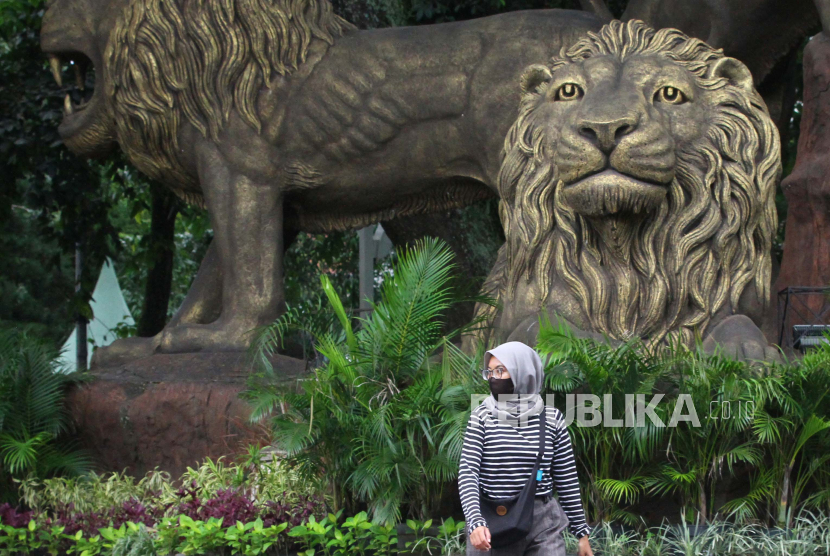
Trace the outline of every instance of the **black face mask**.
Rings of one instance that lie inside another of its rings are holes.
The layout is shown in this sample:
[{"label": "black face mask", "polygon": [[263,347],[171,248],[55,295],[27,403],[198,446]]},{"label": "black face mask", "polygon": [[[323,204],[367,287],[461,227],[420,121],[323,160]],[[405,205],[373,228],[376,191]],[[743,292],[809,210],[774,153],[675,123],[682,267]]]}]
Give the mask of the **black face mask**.
[{"label": "black face mask", "polygon": [[489,380],[490,391],[497,401],[500,394],[512,394],[514,391],[514,386],[512,378],[497,379],[492,376]]}]

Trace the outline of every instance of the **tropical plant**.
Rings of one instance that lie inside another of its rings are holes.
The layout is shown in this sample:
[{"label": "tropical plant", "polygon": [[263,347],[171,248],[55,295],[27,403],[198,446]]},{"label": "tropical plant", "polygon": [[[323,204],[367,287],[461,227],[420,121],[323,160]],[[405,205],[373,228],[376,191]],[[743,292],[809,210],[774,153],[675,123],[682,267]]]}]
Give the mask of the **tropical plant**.
[{"label": "tropical plant", "polygon": [[[811,505],[830,498],[830,484],[819,485],[814,481],[824,479],[830,469],[830,436],[826,432],[830,427],[830,421],[827,409],[827,398],[830,387],[830,344],[822,344],[819,348],[806,356],[800,364],[784,366],[778,369],[780,384],[774,395],[759,400],[753,426],[757,438],[767,449],[772,465],[756,474],[756,484],[751,493],[759,492],[758,498],[768,498],[774,510],[773,517],[779,527],[789,527],[803,501]],[[810,484],[817,486],[806,501],[801,500]]]},{"label": "tropical plant", "polygon": [[[258,521],[225,525],[219,518],[204,522],[181,518],[167,518],[151,529],[141,524],[127,523],[118,528],[106,527],[90,537],[80,531],[73,535],[66,534],[58,527],[32,521],[20,528],[0,524],[0,556],[77,554],[87,556],[147,556],[181,554],[212,554],[218,556],[254,556],[275,555],[299,549],[299,556],[344,556],[359,555],[388,556],[394,554],[429,553],[444,556],[453,556],[464,553],[464,523],[446,519],[435,536],[431,519],[424,522],[408,520],[407,529],[415,532],[417,540],[399,550],[395,527],[371,524],[365,511],[342,521],[340,512],[319,519],[310,518],[296,527],[268,526]],[[592,549],[600,556],[746,556],[813,556],[830,553],[830,518],[826,514],[802,512],[788,529],[768,528],[756,523],[743,525],[725,521],[714,521],[707,527],[696,527],[683,519],[677,524],[664,523],[659,526],[637,530],[616,522],[604,522],[596,526],[591,533]],[[577,540],[565,530],[566,553],[576,553]]]},{"label": "tropical plant", "polygon": [[437,538],[440,548],[440,554],[444,556],[450,556],[464,553],[466,545],[465,534],[465,521],[456,521],[451,517],[443,520],[438,530]]},{"label": "tropical plant", "polygon": [[743,362],[732,360],[719,354],[707,355],[697,351],[688,351],[668,379],[679,394],[687,396],[698,422],[682,421],[668,428],[667,449],[668,462],[662,465],[659,473],[650,479],[649,484],[653,493],[680,493],[686,508],[696,508],[698,522],[706,523],[714,514],[715,492],[725,470],[734,475],[736,463],[756,467],[763,462],[762,450],[751,437],[751,430],[754,420],[754,409],[771,398],[780,398],[786,392],[779,376],[773,373],[764,373]]},{"label": "tropical plant", "polygon": [[[785,364],[750,364],[678,345],[651,348],[638,341],[614,342],[576,338],[569,329],[542,319],[537,348],[547,359],[546,388],[556,394],[582,393],[598,395],[597,407],[605,420],[616,419],[623,426],[570,426],[589,516],[595,521],[613,520],[635,526],[641,520],[630,507],[644,496],[678,496],[689,519],[705,523],[720,512],[744,523],[757,518],[787,527],[803,508],[830,508],[830,422],[824,399],[830,385],[830,345],[824,344],[801,361]],[[652,393],[662,395],[664,401],[653,409],[660,424],[644,418],[634,426],[629,425],[632,396],[640,393],[647,402]],[[722,480],[742,474],[750,476],[749,491],[717,508],[715,495]],[[696,417],[696,422],[681,421],[670,427],[674,409]],[[565,404],[566,418],[573,418],[572,408]]]},{"label": "tropical plant", "polygon": [[19,481],[19,489],[21,501],[36,513],[54,513],[62,509],[71,507],[76,512],[87,514],[105,511],[113,507],[119,506],[133,499],[146,504],[157,498],[168,497],[172,500],[174,490],[169,473],[154,470],[138,481],[125,472],[101,475],[91,472],[75,477],[59,477],[40,479],[31,476]]},{"label": "tropical plant", "polygon": [[[639,520],[628,508],[639,500],[645,490],[649,465],[653,460],[665,432],[648,421],[637,427],[628,426],[636,395],[642,395],[647,402],[655,391],[655,383],[667,373],[665,356],[635,341],[614,345],[577,337],[564,325],[553,326],[545,317],[540,328],[537,350],[549,360],[546,369],[546,387],[572,424],[569,430],[574,438],[575,452],[589,505],[589,517],[594,521],[618,521],[634,524]],[[617,419],[626,426],[587,426],[574,419],[573,397],[565,397],[575,392],[599,397],[596,407],[606,419]],[[665,421],[665,406],[658,406],[654,411]],[[570,403],[562,404],[566,398]]]},{"label": "tropical plant", "polygon": [[[601,523],[591,532],[591,544],[595,554],[621,556],[699,556],[703,555],[734,556],[801,556],[827,554],[830,550],[830,519],[827,515],[804,513],[795,519],[791,530],[769,529],[756,523],[742,525],[726,521],[717,521],[703,528],[692,525],[682,518],[679,524],[666,523],[639,531],[624,528],[615,523]],[[565,531],[567,553],[576,552],[576,539]]]},{"label": "tropical plant", "polygon": [[[258,505],[260,513],[256,515],[294,515],[311,504],[315,510],[326,506],[320,484],[307,481],[283,459],[278,457],[252,464],[247,455],[238,462],[229,462],[224,456],[216,459],[207,458],[197,467],[187,469],[180,477],[172,478],[169,473],[155,469],[138,480],[124,472],[120,473],[98,474],[91,472],[79,477],[57,477],[39,480],[31,476],[19,481],[21,501],[36,514],[60,515],[77,514],[87,516],[96,515],[113,515],[114,511],[140,504],[156,515],[165,514],[170,515],[183,505],[195,512],[208,511],[202,505],[217,507],[230,500],[242,504],[242,497]],[[5,519],[4,509],[0,506],[0,518]],[[234,504],[225,504],[230,512]]]},{"label": "tropical plant", "polygon": [[339,324],[339,320],[334,311],[329,310],[329,303],[321,291],[308,295],[308,299],[297,305],[286,303],[286,312],[275,322],[259,330],[253,340],[252,351],[257,357],[259,366],[271,372],[271,358],[280,351],[285,350],[287,340],[295,339],[301,345],[303,358],[312,369],[325,365],[324,357],[315,348],[316,339],[328,334],[338,343],[345,341],[345,331]]},{"label": "tropical plant", "polygon": [[288,326],[301,326],[315,337],[315,348],[323,362],[297,389],[284,385],[268,364],[252,381],[244,397],[253,405],[253,421],[270,421],[276,445],[286,451],[294,463],[310,477],[326,477],[334,495],[335,509],[355,510],[360,502],[366,504],[374,522],[399,522],[402,505],[407,505],[409,514],[422,517],[435,509],[445,484],[456,477],[463,430],[470,408],[470,381],[453,383],[463,366],[469,378],[473,362],[448,341],[456,332],[442,335],[443,315],[452,304],[467,300],[453,299],[451,284],[452,253],[442,241],[430,239],[417,242],[413,248],[399,251],[390,277],[383,282],[379,300],[368,317],[358,319],[355,327],[326,275],[321,276],[322,289],[340,326],[334,330],[296,322],[296,315],[289,315],[266,330],[266,339],[258,344],[258,359],[276,349],[276,343]]},{"label": "tropical plant", "polygon": [[154,538],[143,523],[138,524],[128,523],[128,534],[116,541],[113,546],[112,551],[112,556],[157,556]]},{"label": "tropical plant", "polygon": [[70,418],[64,406],[64,398],[68,387],[84,379],[82,374],[64,372],[58,363],[57,354],[42,343],[13,331],[0,333],[0,457],[2,461],[0,465],[0,495],[6,501],[15,502],[17,498],[13,480],[29,476],[44,478],[61,474],[78,475],[87,471],[90,465],[90,459],[73,446],[66,436],[70,429]]}]

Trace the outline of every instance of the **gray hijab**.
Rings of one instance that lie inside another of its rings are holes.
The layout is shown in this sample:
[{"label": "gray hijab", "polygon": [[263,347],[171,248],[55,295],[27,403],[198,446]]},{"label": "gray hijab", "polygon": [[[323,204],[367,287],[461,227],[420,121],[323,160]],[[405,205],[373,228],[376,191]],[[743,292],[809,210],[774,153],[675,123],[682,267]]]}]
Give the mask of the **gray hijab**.
[{"label": "gray hijab", "polygon": [[[495,356],[508,370],[514,385],[514,394],[501,401],[496,400],[491,393],[483,402],[490,412],[494,419],[509,421],[521,420],[539,413],[543,410],[544,404],[540,391],[542,390],[544,376],[542,360],[536,351],[522,342],[512,341],[500,345],[484,353],[484,369],[488,368],[491,357]],[[487,379],[483,370],[482,377]]]}]

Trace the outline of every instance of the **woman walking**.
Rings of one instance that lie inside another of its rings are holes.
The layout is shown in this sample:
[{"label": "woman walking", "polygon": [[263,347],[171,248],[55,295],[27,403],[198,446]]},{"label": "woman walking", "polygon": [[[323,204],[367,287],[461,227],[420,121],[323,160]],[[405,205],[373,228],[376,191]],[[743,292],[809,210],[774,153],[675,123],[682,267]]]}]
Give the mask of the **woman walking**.
[{"label": "woman walking", "polygon": [[[590,529],[585,520],[571,442],[561,411],[545,405],[540,392],[543,385],[543,363],[535,350],[520,342],[508,342],[485,352],[482,377],[489,381],[491,395],[472,411],[464,439],[458,479],[460,496],[467,525],[467,555],[516,556],[565,556],[565,548],[562,532],[567,526],[578,539],[578,556],[593,556],[588,537]],[[555,486],[559,500],[551,496]]]}]

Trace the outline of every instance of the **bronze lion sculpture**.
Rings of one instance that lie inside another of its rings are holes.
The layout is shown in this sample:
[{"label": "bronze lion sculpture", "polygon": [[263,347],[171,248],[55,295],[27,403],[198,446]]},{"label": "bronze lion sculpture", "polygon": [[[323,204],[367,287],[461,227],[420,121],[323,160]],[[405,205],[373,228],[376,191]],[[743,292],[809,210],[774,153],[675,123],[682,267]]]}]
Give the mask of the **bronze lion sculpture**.
[{"label": "bronze lion sculpture", "polygon": [[89,66],[94,66],[95,88],[85,103],[75,103],[67,95],[64,120],[58,129],[67,146],[79,156],[99,156],[118,144],[141,171],[165,184],[184,199],[207,206],[215,238],[182,308],[157,338],[120,340],[95,357],[132,358],[156,352],[243,350],[251,339],[245,332],[275,319],[284,309],[282,266],[284,230],[325,231],[358,227],[393,216],[457,207],[495,194],[502,140],[515,119],[517,94],[512,87],[524,67],[573,42],[602,23],[587,12],[552,10],[520,12],[463,22],[417,27],[360,31],[333,13],[327,0],[51,0],[44,16],[41,42],[58,80],[64,63],[73,61],[82,84]]},{"label": "bronze lion sculpture", "polygon": [[781,172],[779,136],[744,64],[672,28],[655,31],[638,21],[614,22],[565,49],[548,64],[530,66],[520,80],[522,96],[518,115],[505,140],[503,162],[498,179],[501,218],[507,240],[483,289],[501,301],[503,311],[482,304],[476,311],[492,323],[497,337],[535,343],[540,314],[544,313],[591,335],[623,340],[637,336],[654,345],[671,338],[690,346],[698,337],[710,351],[719,343],[728,354],[746,359],[774,359],[779,353],[768,344],[758,326],[770,298],[771,248],[777,224],[774,196]]}]

